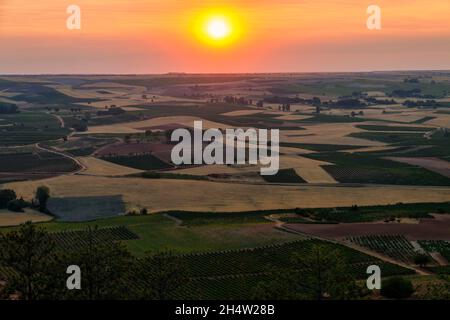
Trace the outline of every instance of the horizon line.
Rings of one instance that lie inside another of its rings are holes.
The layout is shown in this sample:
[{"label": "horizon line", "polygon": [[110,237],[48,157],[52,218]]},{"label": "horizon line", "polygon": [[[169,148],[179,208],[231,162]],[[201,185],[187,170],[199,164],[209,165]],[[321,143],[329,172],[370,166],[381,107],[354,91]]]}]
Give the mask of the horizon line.
[{"label": "horizon line", "polygon": [[317,74],[339,74],[346,73],[350,74],[361,73],[384,73],[407,72],[450,72],[450,69],[382,69],[378,70],[371,70],[349,71],[297,71],[287,72],[283,71],[277,72],[205,72],[176,72],[154,73],[0,73],[0,77],[7,76],[156,76],[179,75],[251,75],[272,75]]}]

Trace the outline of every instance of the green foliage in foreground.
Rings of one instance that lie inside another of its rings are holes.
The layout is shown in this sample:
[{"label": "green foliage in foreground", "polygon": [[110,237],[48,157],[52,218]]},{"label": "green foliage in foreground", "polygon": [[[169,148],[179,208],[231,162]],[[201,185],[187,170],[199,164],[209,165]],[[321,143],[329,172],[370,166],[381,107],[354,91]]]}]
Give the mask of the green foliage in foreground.
[{"label": "green foliage in foreground", "polygon": [[[148,253],[142,258],[134,258],[122,243],[103,236],[99,239],[97,229],[89,229],[84,232],[83,241],[75,240],[76,246],[65,247],[64,251],[58,245],[59,239],[33,224],[27,223],[14,231],[0,234],[0,270],[9,270],[1,275],[6,281],[6,286],[1,288],[3,297],[7,298],[14,293],[21,299],[32,300],[48,299],[53,300],[75,299],[92,300],[115,299],[214,299],[244,297],[268,298],[252,287],[241,287],[241,277],[259,278],[258,285],[266,286],[276,280],[281,274],[289,278],[288,282],[297,284],[289,288],[284,297],[295,296],[312,299],[333,298],[359,298],[359,292],[354,281],[365,276],[365,270],[368,265],[375,264],[382,266],[385,275],[410,273],[412,271],[391,265],[352,249],[318,240],[302,240],[282,245],[243,250],[184,255],[180,256],[168,251]],[[66,290],[66,270],[69,265],[79,265],[82,271],[81,290]],[[216,291],[210,290],[213,282],[216,286]]]},{"label": "green foliage in foreground", "polygon": [[410,297],[415,291],[412,284],[410,280],[399,277],[395,277],[388,279],[382,283],[381,294],[385,297],[391,299],[405,299]]},{"label": "green foliage in foreground", "polygon": [[437,252],[441,254],[447,261],[450,261],[450,242],[446,241],[436,240],[428,240],[430,241],[422,240],[417,241],[419,242],[420,246],[429,252]]}]

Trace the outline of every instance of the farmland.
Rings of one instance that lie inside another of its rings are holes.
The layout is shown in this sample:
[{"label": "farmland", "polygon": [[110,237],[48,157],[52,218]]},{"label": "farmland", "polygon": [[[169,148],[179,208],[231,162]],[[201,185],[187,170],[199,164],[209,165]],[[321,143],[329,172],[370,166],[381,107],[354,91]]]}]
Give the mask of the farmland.
[{"label": "farmland", "polygon": [[[0,213],[0,232],[16,231],[16,226],[30,220],[51,233],[53,239],[62,249],[84,248],[87,238],[93,237],[97,243],[121,242],[132,255],[137,267],[148,251],[171,250],[189,267],[189,297],[205,299],[250,299],[259,284],[278,280],[277,276],[296,268],[292,260],[298,255],[307,256],[316,244],[337,251],[346,258],[346,271],[363,281],[368,264],[381,265],[384,276],[414,274],[414,270],[426,278],[436,268],[445,268],[448,263],[450,215],[450,164],[449,113],[450,72],[401,72],[338,74],[159,75],[111,76],[29,76],[0,78],[2,98],[8,105],[0,115],[0,190],[10,189],[29,206],[22,212],[9,211],[6,203]],[[172,130],[192,129],[195,121],[202,121],[203,129],[215,128],[223,130],[237,128],[280,129],[279,172],[272,176],[260,176],[261,164],[174,165],[170,156],[175,143],[170,141]],[[41,185],[49,188],[49,196],[45,210],[36,205],[36,191]],[[419,251],[433,258],[428,269],[420,269],[413,260]],[[129,271],[130,289],[142,286]],[[419,78],[417,84],[404,80]],[[418,97],[407,96],[413,92],[420,92]]]},{"label": "farmland", "polygon": [[409,263],[411,263],[413,259],[417,252],[411,244],[405,237],[401,236],[375,235],[374,236],[356,237],[351,237],[346,240],[353,242],[358,245],[380,253],[385,254],[390,257],[396,259]]},{"label": "farmland", "polygon": [[[412,274],[411,270],[388,264],[366,255],[342,246],[330,244],[316,240],[301,240],[281,244],[238,250],[220,251],[197,254],[189,254],[181,255],[181,262],[186,264],[189,271],[188,276],[191,280],[189,286],[196,297],[202,299],[232,299],[236,297],[250,298],[254,288],[248,285],[242,285],[242,281],[255,285],[260,282],[270,280],[277,271],[289,268],[296,268],[292,263],[292,258],[296,255],[308,255],[313,245],[321,244],[339,251],[346,258],[346,269],[357,278],[363,278],[367,266],[375,263],[381,266],[387,275],[396,274]],[[95,242],[124,241],[124,242],[133,241],[137,236],[124,227],[115,227],[113,228],[104,228],[85,231],[70,231],[51,233],[51,239],[57,243],[62,248],[69,250],[75,246],[78,247],[87,245],[86,238],[89,233],[89,239]],[[139,275],[134,275],[130,269],[128,276],[130,280],[129,286],[132,290],[146,284],[141,282],[136,282],[131,279],[139,279]],[[0,277],[7,277],[9,270],[0,267]],[[186,298],[181,292],[179,298]],[[136,263],[140,263],[139,258]]]}]

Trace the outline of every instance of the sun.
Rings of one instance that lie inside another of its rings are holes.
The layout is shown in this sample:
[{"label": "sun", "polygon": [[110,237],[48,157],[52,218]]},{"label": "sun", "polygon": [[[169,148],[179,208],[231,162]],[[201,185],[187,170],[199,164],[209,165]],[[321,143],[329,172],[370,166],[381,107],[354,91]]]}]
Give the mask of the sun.
[{"label": "sun", "polygon": [[210,47],[215,47],[219,48],[230,47],[241,38],[242,30],[242,20],[239,14],[234,10],[227,8],[216,8],[197,12],[192,18],[192,29],[198,40],[199,40]]},{"label": "sun", "polygon": [[206,32],[211,39],[213,39],[218,40],[223,39],[230,35],[232,30],[231,27],[230,23],[223,18],[213,18],[208,21],[207,20],[206,28]]}]

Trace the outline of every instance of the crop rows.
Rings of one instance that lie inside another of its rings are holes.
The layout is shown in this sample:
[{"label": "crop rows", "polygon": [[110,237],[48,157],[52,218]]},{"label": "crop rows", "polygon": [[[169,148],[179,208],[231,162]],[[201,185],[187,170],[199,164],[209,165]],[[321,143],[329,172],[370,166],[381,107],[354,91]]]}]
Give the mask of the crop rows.
[{"label": "crop rows", "polygon": [[[248,299],[252,297],[254,290],[260,282],[276,280],[276,273],[289,272],[290,269],[295,269],[296,265],[293,259],[296,255],[301,256],[308,255],[313,245],[321,245],[337,251],[346,258],[348,265],[348,272],[358,279],[367,277],[366,270],[369,265],[377,264],[381,268],[384,276],[410,274],[414,271],[387,263],[354,250],[347,247],[313,239],[307,239],[283,244],[273,245],[251,249],[236,250],[191,254],[180,256],[188,269],[190,280],[187,287],[176,294],[182,299]],[[131,290],[138,290],[148,285],[141,280],[138,274],[129,273],[127,277],[130,283]]]},{"label": "crop rows", "polygon": [[367,248],[376,252],[384,254],[394,259],[409,263],[413,260],[414,257],[417,253],[415,249],[412,245],[404,236],[398,235],[373,235],[369,236],[351,237],[346,239],[362,247]]},{"label": "crop rows", "polygon": [[0,155],[0,170],[4,172],[20,172],[24,173],[31,172],[52,172],[56,173],[61,172],[70,172],[75,170],[79,167],[75,162],[67,158],[51,153],[42,152],[40,153],[4,154]]},{"label": "crop rows", "polygon": [[[94,229],[90,231],[67,231],[50,233],[50,237],[54,242],[57,248],[68,250],[86,246],[87,246],[91,240],[94,243],[110,243],[116,241],[122,241],[138,239],[139,237],[134,233],[124,226],[118,226],[114,227],[104,228],[98,229]],[[14,272],[8,268],[0,265],[0,280],[7,278]]]},{"label": "crop rows", "polygon": [[327,247],[331,250],[335,250],[345,257],[349,267],[349,271],[355,274],[360,274],[365,272],[367,266],[374,263],[382,263],[371,257],[346,247],[325,242],[318,240],[309,239],[279,245],[275,245],[253,249],[185,255],[184,258],[191,271],[193,277],[215,276],[213,277],[221,276],[251,274],[260,274],[273,271],[275,269],[281,269],[295,268],[294,257],[308,255],[314,245],[321,245]]},{"label": "crop rows", "polygon": [[[224,251],[184,255],[179,256],[187,266],[190,280],[187,287],[176,293],[180,298],[203,299],[247,299],[251,298],[255,288],[260,282],[274,280],[277,273],[287,272],[291,269],[296,267],[293,257],[297,255],[301,256],[309,253],[314,245],[321,245],[337,251],[346,258],[349,272],[357,278],[362,279],[366,276],[366,267],[373,264],[380,265],[384,276],[406,274],[410,274],[411,270],[387,263],[346,247],[318,240],[309,239],[294,242],[251,249]],[[137,237],[125,227],[104,228],[91,231],[96,241],[130,240]],[[79,246],[87,245],[87,231],[56,232],[51,235],[62,247]],[[138,268],[131,268],[126,275],[129,284],[130,294],[143,288],[147,285],[137,272]],[[0,268],[0,278],[11,272],[5,268]],[[139,265],[141,260],[137,259],[134,265]]]},{"label": "crop rows", "polygon": [[421,241],[423,240],[419,241],[418,242],[422,248],[431,253],[432,252],[439,252],[446,260],[450,262],[450,242],[446,241]]},{"label": "crop rows", "polygon": [[51,237],[58,247],[68,249],[86,245],[91,241],[96,242],[94,243],[109,241],[121,241],[138,239],[139,237],[124,226],[117,226],[108,228],[94,229],[91,231],[71,231],[59,232],[51,233]]}]

